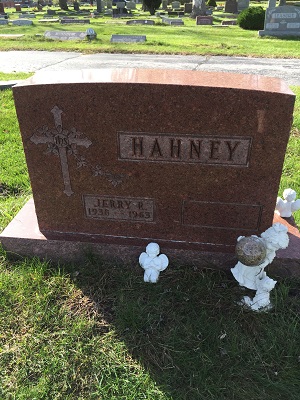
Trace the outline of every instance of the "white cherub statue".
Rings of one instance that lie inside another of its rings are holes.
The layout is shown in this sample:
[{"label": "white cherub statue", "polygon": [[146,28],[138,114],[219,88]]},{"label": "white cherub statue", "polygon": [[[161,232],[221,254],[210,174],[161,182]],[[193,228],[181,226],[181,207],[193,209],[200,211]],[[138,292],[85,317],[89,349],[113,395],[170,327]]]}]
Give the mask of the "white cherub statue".
[{"label": "white cherub statue", "polygon": [[296,200],[296,192],[292,189],[288,188],[283,191],[283,195],[284,201],[282,198],[278,197],[277,198],[276,206],[274,211],[282,217],[287,218],[292,216],[292,213],[300,209],[300,199]]},{"label": "white cherub statue", "polygon": [[139,258],[139,262],[141,266],[145,271],[144,276],[144,282],[157,283],[160,272],[164,270],[168,267],[169,261],[167,256],[163,254],[158,255],[160,252],[160,246],[156,243],[149,243],[146,248],[146,252],[141,253]]},{"label": "white cherub statue", "polygon": [[[266,250],[266,255],[262,262],[258,265],[250,266],[246,265],[239,261],[234,268],[230,269],[233,275],[240,285],[250,289],[257,290],[256,295],[252,301],[248,296],[243,299],[243,303],[249,305],[254,311],[263,308],[270,307],[269,293],[274,287],[277,281],[274,281],[267,276],[264,270],[266,266],[270,264],[275,258],[277,250],[287,248],[289,242],[288,231],[287,227],[280,223],[276,223],[261,234],[261,239],[265,246]],[[238,237],[238,241],[244,237]]]}]

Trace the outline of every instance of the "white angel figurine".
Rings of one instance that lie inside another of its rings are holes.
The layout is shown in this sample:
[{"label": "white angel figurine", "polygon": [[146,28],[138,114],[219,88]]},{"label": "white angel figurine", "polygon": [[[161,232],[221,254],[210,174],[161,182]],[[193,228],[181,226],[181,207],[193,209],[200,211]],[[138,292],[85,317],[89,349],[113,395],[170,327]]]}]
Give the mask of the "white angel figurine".
[{"label": "white angel figurine", "polygon": [[144,282],[157,283],[160,272],[165,270],[168,267],[169,261],[167,256],[163,254],[158,255],[160,251],[159,245],[156,243],[149,243],[146,248],[146,252],[141,253],[139,258],[139,262],[141,266],[145,271],[144,276]]},{"label": "white angel figurine", "polygon": [[284,218],[292,217],[292,213],[300,209],[300,199],[296,200],[296,192],[292,189],[288,188],[290,189],[286,189],[283,191],[283,195],[284,201],[281,197],[277,197],[276,207],[275,208],[275,212]]},{"label": "white angel figurine", "polygon": [[[266,256],[260,265],[248,266],[239,261],[234,268],[230,269],[233,275],[240,285],[250,289],[257,290],[256,295],[253,300],[246,297],[243,299],[243,303],[249,305],[254,310],[264,307],[270,306],[269,293],[275,286],[276,282],[269,278],[264,271],[265,267],[273,261],[276,255],[276,250],[287,248],[289,242],[288,231],[287,227],[280,223],[275,223],[260,235],[266,247]],[[240,240],[242,236],[237,239]]]}]

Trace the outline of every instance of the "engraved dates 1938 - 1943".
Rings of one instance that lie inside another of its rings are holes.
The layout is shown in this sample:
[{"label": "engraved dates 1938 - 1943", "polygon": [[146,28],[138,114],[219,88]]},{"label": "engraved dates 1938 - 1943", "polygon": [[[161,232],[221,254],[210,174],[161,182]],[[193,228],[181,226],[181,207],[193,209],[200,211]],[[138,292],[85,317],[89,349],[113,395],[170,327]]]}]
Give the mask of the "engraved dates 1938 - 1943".
[{"label": "engraved dates 1938 - 1943", "polygon": [[87,218],[97,219],[122,220],[136,221],[153,222],[154,220],[154,200],[142,198],[128,198],[104,196],[83,195],[83,201],[85,209],[85,214]]}]

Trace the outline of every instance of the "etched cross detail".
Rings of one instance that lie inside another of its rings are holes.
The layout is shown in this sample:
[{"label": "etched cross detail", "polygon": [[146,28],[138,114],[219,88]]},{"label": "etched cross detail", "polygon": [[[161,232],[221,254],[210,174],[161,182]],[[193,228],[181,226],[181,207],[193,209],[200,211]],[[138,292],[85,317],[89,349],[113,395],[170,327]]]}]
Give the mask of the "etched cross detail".
[{"label": "etched cross detail", "polygon": [[82,137],[82,133],[78,132],[75,128],[68,130],[63,129],[61,116],[62,111],[55,105],[51,111],[52,115],[53,113],[55,128],[49,129],[46,125],[36,131],[30,139],[35,144],[47,144],[47,153],[53,153],[58,156],[59,155],[64,185],[64,192],[67,196],[71,196],[74,193],[71,186],[70,174],[69,173],[68,159],[67,155],[74,155],[77,161],[77,165],[79,168],[86,165],[84,157],[79,157],[78,155],[77,146],[83,146],[87,148],[93,143],[88,138]]}]

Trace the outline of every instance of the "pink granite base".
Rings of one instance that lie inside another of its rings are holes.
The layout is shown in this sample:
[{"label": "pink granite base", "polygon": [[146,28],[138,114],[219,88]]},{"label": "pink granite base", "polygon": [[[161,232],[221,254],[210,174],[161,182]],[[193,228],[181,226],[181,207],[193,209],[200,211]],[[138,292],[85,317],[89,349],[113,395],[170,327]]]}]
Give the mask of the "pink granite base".
[{"label": "pink granite base", "polygon": [[[145,250],[143,246],[130,246],[102,243],[95,243],[75,241],[57,240],[49,240],[39,231],[35,209],[33,200],[31,198],[17,215],[0,235],[0,240],[9,257],[31,257],[35,256],[55,262],[81,262],[85,260],[90,253],[99,256],[103,259],[125,263],[136,263],[141,252]],[[268,267],[268,272],[274,276],[279,277],[300,277],[300,234],[298,229],[290,223],[293,221],[284,220],[275,214],[273,222],[280,222],[288,226],[289,231],[290,243],[288,249],[277,251],[277,256],[273,263]],[[182,250],[166,248],[161,248],[162,252],[166,253],[173,264],[185,263],[185,265],[192,265],[204,268],[210,268],[228,270],[235,265],[237,260],[234,254],[228,254],[217,252],[205,252],[190,250]]]}]

